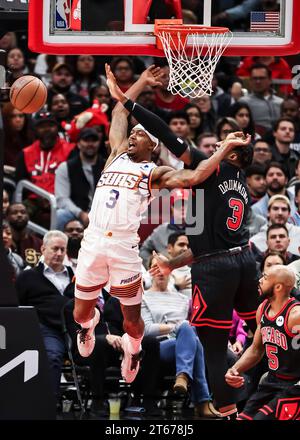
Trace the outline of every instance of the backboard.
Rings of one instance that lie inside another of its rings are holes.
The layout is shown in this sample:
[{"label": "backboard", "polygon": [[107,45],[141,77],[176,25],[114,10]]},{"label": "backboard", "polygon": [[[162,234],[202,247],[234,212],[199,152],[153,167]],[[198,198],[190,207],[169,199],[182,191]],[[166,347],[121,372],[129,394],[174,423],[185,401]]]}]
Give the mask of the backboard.
[{"label": "backboard", "polygon": [[213,25],[229,27],[233,32],[233,37],[224,55],[236,56],[255,55],[288,55],[300,53],[300,33],[298,27],[300,12],[300,0],[251,0],[240,0],[243,17],[238,16],[236,10],[229,10],[227,15],[217,15],[224,11],[218,9],[220,2],[216,0],[30,0],[29,7],[29,47],[32,51],[51,54],[81,54],[110,55],[141,55],[164,56],[163,52],[156,47],[156,38],[154,34],[154,20],[162,18],[183,18],[183,22],[208,26]]}]

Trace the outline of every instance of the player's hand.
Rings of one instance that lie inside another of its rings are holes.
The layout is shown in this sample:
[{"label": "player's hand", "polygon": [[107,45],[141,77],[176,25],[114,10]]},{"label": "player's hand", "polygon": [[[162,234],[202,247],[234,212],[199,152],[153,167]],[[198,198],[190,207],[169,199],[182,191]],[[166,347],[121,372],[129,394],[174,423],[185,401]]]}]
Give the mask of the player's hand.
[{"label": "player's hand", "polygon": [[115,77],[110,67],[107,63],[105,63],[105,67],[106,75],[107,80],[106,80],[111,96],[115,99],[121,102],[126,102],[128,98],[126,96],[121,90],[118,85]]},{"label": "player's hand", "polygon": [[243,132],[236,132],[232,133],[229,133],[225,140],[222,143],[223,146],[230,151],[235,148],[240,147],[244,147],[250,144],[251,142],[251,135],[247,134],[245,136]]},{"label": "player's hand", "polygon": [[162,71],[161,71],[160,67],[155,67],[155,65],[151,65],[141,74],[140,79],[141,80],[145,82],[145,84],[149,85],[153,87],[159,86],[162,85],[161,79],[162,75]]},{"label": "player's hand", "polygon": [[225,375],[225,380],[228,385],[235,388],[239,388],[243,386],[245,381],[244,379],[236,369],[234,366],[230,368]]},{"label": "player's hand", "polygon": [[232,350],[235,354],[240,355],[243,350],[243,346],[241,342],[240,341],[236,341],[232,346]]},{"label": "player's hand", "polygon": [[108,334],[107,336],[106,334],[106,339],[109,345],[111,345],[114,349],[118,351],[122,351],[122,339],[120,336]]},{"label": "player's hand", "polygon": [[154,250],[153,252],[153,256],[154,256],[157,263],[150,268],[149,272],[151,276],[164,275],[168,275],[170,274],[172,270],[170,266],[168,258],[160,254],[158,255]]}]

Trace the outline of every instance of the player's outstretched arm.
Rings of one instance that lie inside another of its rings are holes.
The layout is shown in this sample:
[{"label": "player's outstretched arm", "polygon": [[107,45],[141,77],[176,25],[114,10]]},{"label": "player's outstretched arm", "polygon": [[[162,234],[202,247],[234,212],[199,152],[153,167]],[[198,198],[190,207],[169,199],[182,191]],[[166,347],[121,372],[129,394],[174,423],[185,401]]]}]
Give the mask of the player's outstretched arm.
[{"label": "player's outstretched arm", "polygon": [[264,347],[262,341],[260,325],[260,318],[261,314],[262,304],[261,304],[258,309],[256,314],[257,326],[252,345],[247,349],[241,357],[226,373],[225,378],[227,384],[235,388],[238,388],[244,385],[244,378],[240,375],[247,371],[259,363],[262,358],[264,354]]},{"label": "player's outstretched arm", "polygon": [[106,62],[105,66],[107,81],[107,85],[109,89],[110,93],[112,97],[119,101],[114,108],[115,113],[122,111],[128,113],[128,111],[124,108],[123,103],[124,100],[132,99],[133,100],[137,99],[147,85],[154,87],[161,85],[160,79],[161,77],[161,69],[152,65],[147,68],[139,77],[137,81],[127,90],[126,95],[122,92],[118,85],[115,77],[111,70],[110,66]]},{"label": "player's outstretched arm", "polygon": [[[107,162],[107,166],[113,158],[127,149],[127,136],[128,122],[127,120],[128,112],[121,103],[117,103],[112,112],[112,120],[109,135],[109,141],[111,148],[111,154]],[[151,65],[142,73],[137,81],[131,86],[127,92],[128,96],[135,100],[144,89],[146,85],[156,86],[160,84],[159,80],[161,75],[160,68]],[[107,84],[112,96],[115,97],[118,91],[123,95],[116,82],[115,78],[108,65],[106,63]]]},{"label": "player's outstretched arm", "polygon": [[[127,91],[126,95],[121,91],[116,82],[116,80],[108,65],[106,65],[107,82],[111,95],[121,103],[135,118],[141,124],[152,134],[162,141],[169,150],[188,165],[192,162],[188,145],[182,140],[176,137],[167,124],[155,114],[132,101],[134,98],[132,94]],[[157,85],[160,77],[160,72],[153,70],[155,79],[156,84],[149,84],[152,85]]]},{"label": "player's outstretched arm", "polygon": [[241,132],[231,133],[223,142],[218,143],[219,147],[215,153],[211,157],[200,162],[195,170],[183,169],[185,170],[173,170],[172,168],[164,166],[154,169],[152,176],[152,186],[156,189],[167,188],[171,189],[176,188],[185,188],[197,185],[205,181],[215,171],[217,167],[227,154],[235,148],[248,145],[251,141],[251,136],[247,135],[244,139],[244,134]]}]

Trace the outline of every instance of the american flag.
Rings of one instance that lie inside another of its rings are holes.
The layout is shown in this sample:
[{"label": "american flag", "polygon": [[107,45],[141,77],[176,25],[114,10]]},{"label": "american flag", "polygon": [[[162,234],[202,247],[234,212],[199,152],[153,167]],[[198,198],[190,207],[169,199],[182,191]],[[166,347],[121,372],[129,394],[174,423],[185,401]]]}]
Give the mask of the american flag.
[{"label": "american flag", "polygon": [[250,25],[250,31],[279,31],[280,29],[280,13],[278,12],[251,12]]}]

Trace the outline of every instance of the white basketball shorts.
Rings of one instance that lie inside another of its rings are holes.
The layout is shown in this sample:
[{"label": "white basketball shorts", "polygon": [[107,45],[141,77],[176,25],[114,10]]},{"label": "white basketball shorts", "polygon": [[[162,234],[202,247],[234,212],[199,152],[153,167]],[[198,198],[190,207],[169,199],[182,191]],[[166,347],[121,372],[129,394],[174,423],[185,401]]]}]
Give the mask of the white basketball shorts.
[{"label": "white basketball shorts", "polygon": [[99,296],[101,288],[109,282],[111,295],[119,298],[121,304],[128,305],[135,305],[141,303],[142,291],[142,283],[141,272],[142,260],[139,255],[139,238],[137,235],[129,236],[128,232],[124,233],[107,231],[103,231],[97,228],[89,227],[85,230],[78,257],[78,262],[76,272],[76,276],[75,297],[85,300],[90,300],[95,299]]}]

